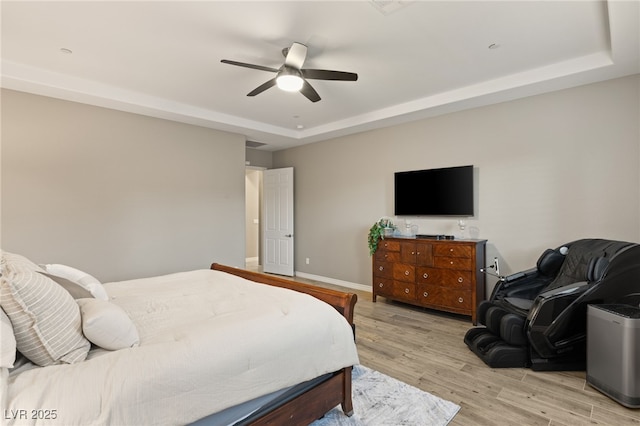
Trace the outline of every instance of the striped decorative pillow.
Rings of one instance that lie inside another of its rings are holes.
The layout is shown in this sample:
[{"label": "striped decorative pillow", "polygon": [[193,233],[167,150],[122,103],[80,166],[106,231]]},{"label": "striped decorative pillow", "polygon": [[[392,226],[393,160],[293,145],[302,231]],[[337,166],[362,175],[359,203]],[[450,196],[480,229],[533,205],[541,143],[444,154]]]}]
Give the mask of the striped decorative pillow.
[{"label": "striped decorative pillow", "polygon": [[12,324],[18,350],[34,363],[43,366],[59,363],[72,363],[84,360],[90,348],[90,342],[83,336],[80,312],[77,304],[67,291],[47,277],[39,273],[42,269],[33,264],[26,263],[20,256],[3,252],[3,270],[0,279],[0,305],[10,319]]},{"label": "striped decorative pillow", "polygon": [[1,251],[2,256],[0,260],[0,274],[6,274],[7,272],[6,268],[9,267],[13,270],[28,270],[44,272],[46,271],[41,267],[22,255],[11,253],[5,251]]}]

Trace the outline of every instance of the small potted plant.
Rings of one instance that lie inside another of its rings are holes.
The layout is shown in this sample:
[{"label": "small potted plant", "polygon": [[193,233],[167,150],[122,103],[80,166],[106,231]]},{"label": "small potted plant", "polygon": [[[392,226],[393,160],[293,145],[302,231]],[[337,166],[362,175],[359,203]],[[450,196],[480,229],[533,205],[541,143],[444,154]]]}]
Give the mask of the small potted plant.
[{"label": "small potted plant", "polygon": [[368,243],[370,255],[373,255],[377,249],[378,244],[379,240],[392,235],[396,227],[393,222],[391,218],[387,217],[382,217],[370,228],[368,236]]}]

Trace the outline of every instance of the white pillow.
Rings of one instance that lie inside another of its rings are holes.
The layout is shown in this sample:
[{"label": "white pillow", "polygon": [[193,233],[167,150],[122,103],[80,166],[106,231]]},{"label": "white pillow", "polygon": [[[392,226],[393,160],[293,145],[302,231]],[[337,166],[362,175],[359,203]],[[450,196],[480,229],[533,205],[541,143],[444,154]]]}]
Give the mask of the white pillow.
[{"label": "white pillow", "polygon": [[0,368],[13,368],[16,357],[16,353],[17,347],[12,325],[4,310],[0,309],[0,345],[1,343],[0,352]]},{"label": "white pillow", "polygon": [[11,321],[18,351],[34,363],[43,366],[60,363],[75,363],[85,359],[90,348],[90,343],[83,335],[79,308],[68,292],[50,279],[39,273],[40,268],[33,269],[31,265],[26,265],[21,259],[10,256],[5,252],[3,256],[3,272],[0,278],[0,305]]},{"label": "white pillow", "polygon": [[65,289],[74,299],[87,298],[92,298],[94,297],[91,292],[77,283],[68,279],[44,272],[39,272],[43,275],[51,279]]},{"label": "white pillow", "polygon": [[87,273],[69,266],[60,264],[46,264],[41,266],[46,270],[47,273],[64,278],[76,283],[87,290],[96,298],[102,300],[109,300],[109,298],[105,288],[99,280]]},{"label": "white pillow", "polygon": [[80,308],[82,319],[82,327],[85,337],[94,344],[102,348],[109,350],[116,350],[138,346],[139,342],[139,337],[138,332],[133,322],[124,310],[120,307],[110,302],[92,298],[76,299],[76,301]]}]

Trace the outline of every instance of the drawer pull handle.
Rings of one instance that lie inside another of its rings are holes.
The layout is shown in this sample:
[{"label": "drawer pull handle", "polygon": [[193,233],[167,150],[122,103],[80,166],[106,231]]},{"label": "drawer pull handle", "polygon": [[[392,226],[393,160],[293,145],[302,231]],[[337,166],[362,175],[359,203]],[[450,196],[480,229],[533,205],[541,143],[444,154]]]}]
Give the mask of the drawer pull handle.
[{"label": "drawer pull handle", "polygon": [[411,254],[414,255],[416,254],[415,251],[412,251]]},{"label": "drawer pull handle", "polygon": [[379,266],[379,270],[382,271],[384,270],[384,267],[383,266]]},{"label": "drawer pull handle", "polygon": [[381,288],[385,285],[383,283],[379,283],[379,287]]},{"label": "drawer pull handle", "polygon": [[463,301],[464,301],[462,297],[459,297],[458,300],[459,303],[463,303]]},{"label": "drawer pull handle", "polygon": [[452,261],[449,263],[452,265],[455,263]]},{"label": "drawer pull handle", "polygon": [[405,293],[408,294],[409,294],[410,290],[407,288],[405,288]]},{"label": "drawer pull handle", "polygon": [[417,255],[420,255],[420,252],[418,250]]},{"label": "drawer pull handle", "polygon": [[428,297],[428,292],[424,292],[423,295],[425,298]]},{"label": "drawer pull handle", "polygon": [[408,271],[409,270],[405,271],[404,275],[405,273],[405,276],[407,276],[411,273]]},{"label": "drawer pull handle", "polygon": [[450,252],[453,252],[455,250],[452,248],[450,248]]},{"label": "drawer pull handle", "polygon": [[429,276],[427,273],[424,273],[423,276],[423,278],[427,279]]},{"label": "drawer pull handle", "polygon": [[461,283],[465,280],[461,277],[459,277],[458,280],[459,283]]}]

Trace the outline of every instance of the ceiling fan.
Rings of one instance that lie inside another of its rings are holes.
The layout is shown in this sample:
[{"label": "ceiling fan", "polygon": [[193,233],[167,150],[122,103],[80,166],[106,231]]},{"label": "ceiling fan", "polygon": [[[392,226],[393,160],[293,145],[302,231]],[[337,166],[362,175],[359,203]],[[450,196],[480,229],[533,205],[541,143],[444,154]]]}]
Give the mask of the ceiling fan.
[{"label": "ceiling fan", "polygon": [[294,42],[291,46],[282,50],[285,60],[283,65],[279,69],[264,66],[222,59],[222,63],[254,69],[276,73],[275,77],[259,86],[247,94],[247,96],[255,96],[276,85],[283,90],[290,91],[299,91],[312,102],[316,102],[321,99],[315,89],[306,81],[307,79],[349,81],[357,81],[358,75],[355,73],[339,71],[314,69],[302,69],[307,53],[307,46],[300,43]]}]

